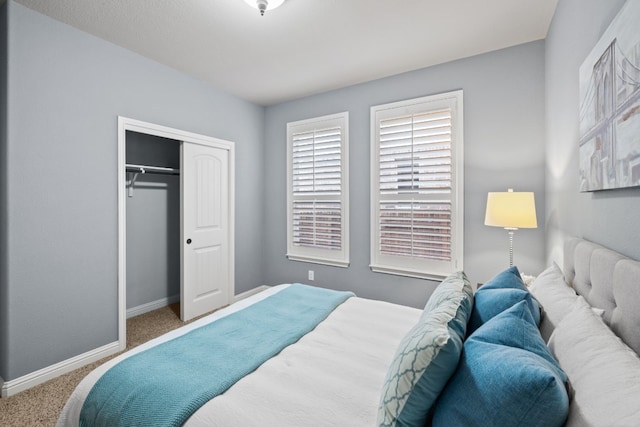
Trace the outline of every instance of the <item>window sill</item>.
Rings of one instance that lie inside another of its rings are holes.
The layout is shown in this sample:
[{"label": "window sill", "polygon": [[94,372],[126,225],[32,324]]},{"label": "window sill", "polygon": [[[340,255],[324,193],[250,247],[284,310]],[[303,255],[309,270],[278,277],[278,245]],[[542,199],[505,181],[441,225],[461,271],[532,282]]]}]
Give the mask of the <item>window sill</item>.
[{"label": "window sill", "polygon": [[316,258],[306,257],[286,254],[287,258],[292,261],[296,261],[303,262],[318,264],[331,266],[345,268],[349,267],[350,263],[349,261],[344,261]]},{"label": "window sill", "polygon": [[430,273],[412,270],[400,269],[371,264],[370,268],[373,272],[396,275],[408,277],[424,279],[436,281],[440,281],[444,280],[447,276],[446,274]]}]

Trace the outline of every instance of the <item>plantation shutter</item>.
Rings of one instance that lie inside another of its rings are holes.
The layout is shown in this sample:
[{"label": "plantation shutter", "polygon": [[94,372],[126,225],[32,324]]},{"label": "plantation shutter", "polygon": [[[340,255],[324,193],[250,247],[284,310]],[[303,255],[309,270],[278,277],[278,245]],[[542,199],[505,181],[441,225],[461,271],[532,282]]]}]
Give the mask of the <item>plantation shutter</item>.
[{"label": "plantation shutter", "polygon": [[315,131],[293,134],[293,241],[294,245],[340,250],[342,246],[341,237],[341,203],[340,199],[341,191],[341,128],[332,128],[319,131]]},{"label": "plantation shutter", "polygon": [[345,165],[346,127],[346,120],[327,117],[315,120],[299,122],[289,124],[290,162],[290,213],[288,258],[292,259],[342,265],[349,261],[344,257],[347,252],[345,225],[346,200],[345,195],[346,169]]},{"label": "plantation shutter", "polygon": [[372,266],[375,271],[377,264],[388,265],[380,269],[404,271],[409,275],[447,275],[458,263],[457,244],[454,227],[457,203],[456,197],[455,160],[453,147],[455,104],[430,102],[425,105],[387,109],[375,115],[376,164],[372,165],[375,194],[372,198],[375,221],[372,240],[376,246],[372,250],[374,261]]},{"label": "plantation shutter", "polygon": [[383,120],[380,124],[380,171],[379,175],[380,195],[380,249],[383,254],[414,257],[450,261],[451,254],[451,110],[447,110],[411,115]]}]

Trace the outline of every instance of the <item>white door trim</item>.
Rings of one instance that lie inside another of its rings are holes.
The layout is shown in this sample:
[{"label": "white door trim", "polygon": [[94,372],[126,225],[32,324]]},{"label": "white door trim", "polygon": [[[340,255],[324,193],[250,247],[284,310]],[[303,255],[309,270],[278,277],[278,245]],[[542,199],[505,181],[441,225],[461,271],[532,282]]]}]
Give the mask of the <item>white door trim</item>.
[{"label": "white door trim", "polygon": [[126,201],[127,196],[125,187],[126,183],[126,131],[132,131],[192,143],[224,149],[228,151],[229,155],[228,181],[229,185],[228,215],[229,233],[229,304],[233,300],[235,293],[235,267],[235,249],[234,245],[235,239],[235,225],[234,221],[235,215],[235,147],[233,142],[146,122],[124,117],[118,115],[118,252],[118,337],[119,349],[123,351],[126,346]]}]

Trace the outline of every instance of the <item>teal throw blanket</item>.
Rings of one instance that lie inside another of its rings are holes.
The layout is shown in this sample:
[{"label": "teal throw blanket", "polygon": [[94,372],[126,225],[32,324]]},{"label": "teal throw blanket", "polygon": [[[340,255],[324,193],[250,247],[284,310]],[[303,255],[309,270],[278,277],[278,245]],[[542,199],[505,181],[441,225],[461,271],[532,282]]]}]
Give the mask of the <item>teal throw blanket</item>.
[{"label": "teal throw blanket", "polygon": [[354,294],[295,284],[242,310],[123,360],[106,372],[96,383],[85,400],[80,416],[80,426],[180,426],[200,407],[214,397],[224,392],[240,379],[255,370],[263,363],[312,330],[338,306]]}]

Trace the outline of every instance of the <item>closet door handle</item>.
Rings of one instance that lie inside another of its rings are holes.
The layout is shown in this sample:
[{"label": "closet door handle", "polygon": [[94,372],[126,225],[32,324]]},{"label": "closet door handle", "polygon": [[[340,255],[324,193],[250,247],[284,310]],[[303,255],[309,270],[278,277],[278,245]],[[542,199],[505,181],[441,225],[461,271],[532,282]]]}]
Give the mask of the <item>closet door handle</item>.
[{"label": "closet door handle", "polygon": [[192,240],[191,239],[187,239],[186,243],[189,244],[191,244]]}]

